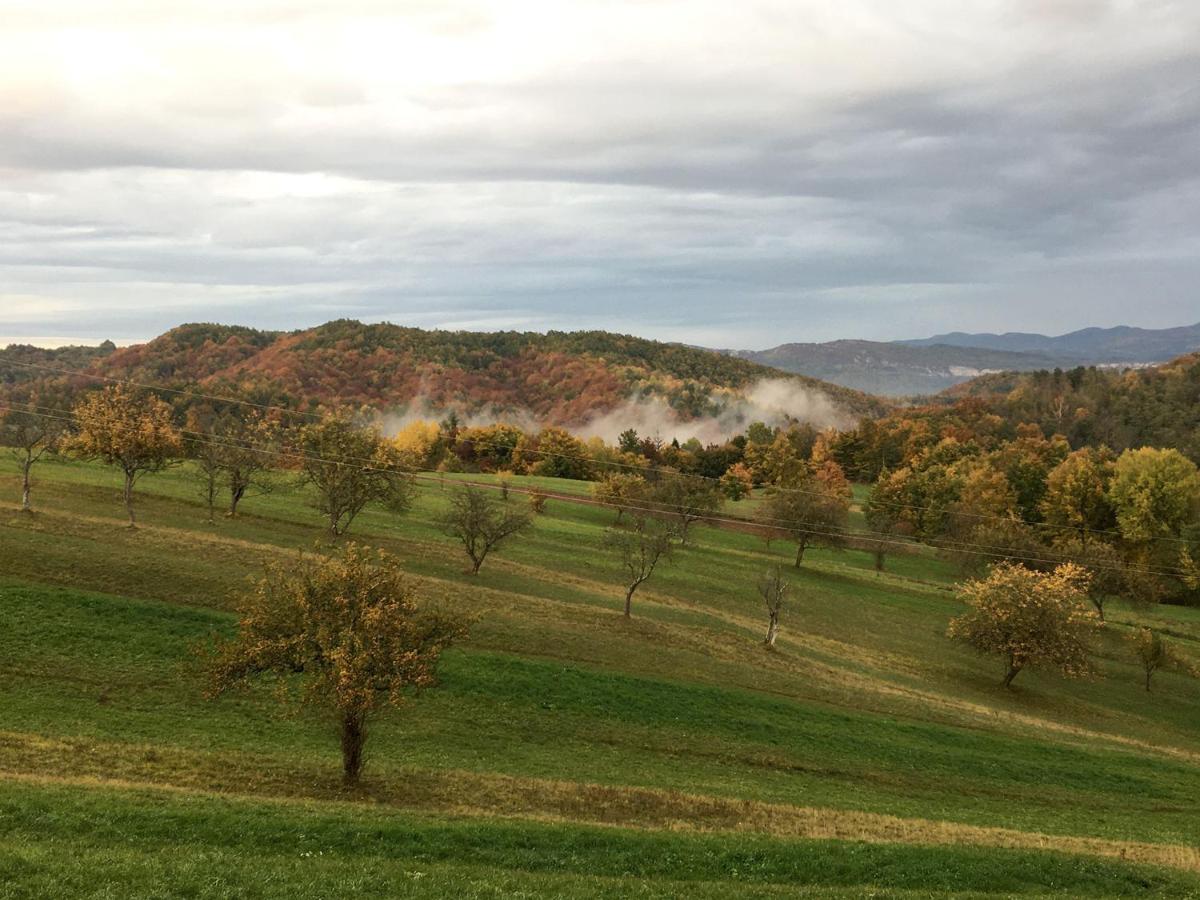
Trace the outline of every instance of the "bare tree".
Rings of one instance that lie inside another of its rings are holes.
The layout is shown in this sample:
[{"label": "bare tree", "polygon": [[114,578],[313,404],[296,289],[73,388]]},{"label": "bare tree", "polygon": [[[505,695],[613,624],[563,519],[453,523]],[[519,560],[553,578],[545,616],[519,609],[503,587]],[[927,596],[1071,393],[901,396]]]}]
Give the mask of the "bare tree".
[{"label": "bare tree", "polygon": [[507,538],[531,526],[532,518],[529,512],[512,508],[496,500],[487,491],[471,485],[464,485],[454,491],[450,499],[450,506],[439,521],[445,533],[461,542],[472,563],[471,574],[477,574],[488,554]]},{"label": "bare tree", "polygon": [[788,585],[782,574],[782,568],[779,564],[775,564],[761,577],[758,586],[758,591],[765,603],[768,613],[769,621],[764,643],[769,649],[774,647],[779,628],[779,618],[788,590]]},{"label": "bare tree", "polygon": [[229,499],[226,515],[231,518],[236,516],[238,505],[252,488],[264,494],[274,486],[268,475],[271,459],[279,453],[277,425],[266,420],[257,411],[246,418],[230,412],[216,413],[210,408],[194,408],[188,412],[188,429],[185,445],[188,456],[194,464],[193,471],[201,497],[205,502],[209,524],[214,521],[218,495],[224,489],[228,489]]},{"label": "bare tree", "polygon": [[225,443],[222,465],[229,494],[229,503],[226,514],[230,518],[236,517],[240,502],[249,495],[270,493],[274,486],[271,476],[271,462],[280,449],[280,425],[256,413],[247,418],[233,420],[220,436]]},{"label": "bare tree", "polygon": [[610,529],[606,532],[605,541],[618,554],[624,575],[625,595],[624,614],[627,618],[631,616],[632,598],[639,587],[651,577],[660,561],[672,555],[674,530],[659,519],[641,515],[635,518],[630,529]]},{"label": "bare tree", "polygon": [[189,435],[185,440],[185,452],[194,465],[193,473],[201,499],[205,502],[208,524],[214,524],[216,503],[220,488],[223,471],[221,449],[210,441]]},{"label": "bare tree", "polygon": [[47,453],[56,449],[66,432],[67,420],[40,413],[38,406],[31,402],[24,407],[15,407],[6,412],[0,420],[0,443],[10,448],[20,467],[22,475],[22,512],[32,512],[31,495],[32,479],[31,474],[33,466]]}]

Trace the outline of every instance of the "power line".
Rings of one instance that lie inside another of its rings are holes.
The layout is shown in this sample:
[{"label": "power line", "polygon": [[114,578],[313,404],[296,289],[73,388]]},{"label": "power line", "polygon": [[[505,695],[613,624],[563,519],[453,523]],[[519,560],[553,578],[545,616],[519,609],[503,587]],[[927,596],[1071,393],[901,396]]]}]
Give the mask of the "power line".
[{"label": "power line", "polygon": [[[849,530],[830,530],[805,526],[798,528],[779,519],[751,520],[705,513],[692,516],[692,520],[764,528],[764,522],[778,524],[780,529],[819,537],[838,538],[867,538],[871,543],[910,548],[924,546],[956,552],[971,552],[987,558],[1057,565],[1069,561],[1063,558],[1048,558],[1009,552],[1018,549],[938,539],[942,544],[923,543],[914,539],[899,539],[895,536],[883,533]],[[423,472],[415,473],[388,467],[348,464],[343,458],[333,459],[284,450],[261,448],[247,444],[215,441],[206,433],[181,430],[181,434],[189,435],[194,443],[251,451],[286,459],[311,461],[344,466],[362,471],[403,475],[424,481],[440,481],[433,473]],[[649,506],[630,504],[615,505],[589,498],[555,495],[558,500],[642,512],[653,515],[678,513],[681,508],[643,500],[637,502],[653,504]],[[1180,577],[1190,574],[1180,569],[1156,569],[1134,565],[1122,567],[1099,565],[1089,565],[1096,570]],[[78,421],[69,415],[53,415],[0,405],[0,411],[15,411],[46,418],[71,422]],[[534,494],[534,490],[511,488],[515,493]],[[498,489],[503,486],[474,483],[479,486]],[[698,512],[696,507],[682,507],[685,511]]]},{"label": "power line", "polygon": [[[1022,548],[972,542],[939,537],[923,541],[913,538],[897,540],[893,533],[848,529],[828,530],[830,526],[822,526],[825,530],[807,526],[797,527],[794,521],[760,516],[752,519],[733,517],[714,517],[703,508],[674,504],[643,498],[634,498],[644,506],[599,502],[595,504],[667,515],[691,515],[691,519],[748,525],[761,528],[777,526],[778,530],[805,533],[824,537],[867,538],[876,543],[910,547],[923,545],[954,552],[970,552],[993,558],[1017,559],[1052,564],[1070,561],[1062,556],[1051,559],[1042,557],[1020,556],[1013,552]],[[344,465],[364,471],[412,475],[417,474],[410,471],[376,466],[374,461],[360,457],[339,457],[335,459],[304,454],[297,451],[260,448],[250,444],[214,441],[212,434],[181,429],[180,433],[189,436],[191,442],[273,455],[281,458]],[[1138,570],[1147,574],[1184,575],[1183,570],[1164,570],[1127,566],[1125,570]],[[53,411],[64,415],[44,417],[75,421],[68,411],[33,405],[38,409]],[[1091,568],[1105,568],[1094,564]]]},{"label": "power line", "polygon": [[[303,454],[295,450],[283,450],[256,447],[251,444],[216,441],[211,433],[180,429],[180,433],[186,436],[193,443],[237,449],[273,455],[285,459],[310,461],[345,465],[365,471],[396,471],[378,467],[373,460],[364,457],[340,456],[334,459]],[[740,523],[761,528],[777,526],[779,530],[791,531],[802,530],[807,533],[858,538],[885,539],[895,544],[895,533],[844,528],[819,532],[807,527],[798,530],[793,520],[762,516],[751,519],[727,516],[719,521]],[[598,501],[598,505],[638,510],[661,514],[687,516],[695,520],[703,519],[708,514],[708,507],[691,506],[655,500],[645,497],[635,497],[631,503],[618,503]],[[998,551],[1008,557],[1015,548],[999,545],[965,541],[940,536],[938,545],[912,538],[905,538],[903,546],[919,546],[923,544],[941,549],[961,551]],[[68,411],[31,404],[34,408],[62,415],[46,417],[74,421],[73,414]],[[641,507],[632,506],[632,502],[641,503]],[[402,470],[404,474],[415,474],[407,470]]]},{"label": "power line", "polygon": [[[218,402],[235,404],[301,416],[320,421],[325,416],[277,406],[142,383],[130,380],[36,364],[0,359],[0,364],[7,364],[130,385],[144,390],[165,392]],[[594,465],[627,470],[642,475],[649,471],[659,471],[650,466],[644,466],[612,460],[598,461],[592,457],[523,447],[520,452],[558,459],[568,459]],[[1092,534],[1108,537],[1122,537],[1118,531],[1080,527],[1043,522],[1023,523],[1029,527],[1053,529],[1074,534]],[[949,511],[929,506],[885,500],[882,505],[894,511],[899,509],[944,514]],[[505,450],[509,453],[517,452],[518,448],[482,439],[455,436],[456,442]],[[1012,522],[1009,518],[1001,515],[955,510],[954,515],[982,521]],[[823,492],[794,487],[772,486],[772,491],[817,497],[826,497]],[[1185,539],[1156,534],[1148,539],[1189,546],[1190,542]],[[721,478],[691,473],[676,473],[682,477],[700,479],[718,484]],[[360,458],[358,462],[371,462]]]}]

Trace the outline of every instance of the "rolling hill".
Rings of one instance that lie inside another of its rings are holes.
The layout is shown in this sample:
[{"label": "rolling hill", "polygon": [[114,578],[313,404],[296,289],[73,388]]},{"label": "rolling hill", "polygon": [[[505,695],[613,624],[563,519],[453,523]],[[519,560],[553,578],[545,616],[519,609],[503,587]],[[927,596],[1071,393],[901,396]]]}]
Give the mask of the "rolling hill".
[{"label": "rolling hill", "polygon": [[[34,378],[54,378],[53,367],[76,369],[87,364],[89,373],[175,387],[198,387],[215,392],[236,392],[262,402],[304,409],[335,405],[367,406],[379,410],[430,409],[523,417],[541,423],[578,426],[633,401],[654,401],[682,421],[720,414],[763,381],[782,379],[788,389],[827,397],[831,406],[850,418],[881,413],[887,404],[866,394],[707,350],[602,332],[498,333],[447,332],[341,320],[310,329],[285,333],[209,324],[182,325],[144,344],[116,349],[65,348],[58,352],[15,346],[0,352],[0,382],[17,383]],[[73,378],[70,383],[83,387],[87,379]]]}]

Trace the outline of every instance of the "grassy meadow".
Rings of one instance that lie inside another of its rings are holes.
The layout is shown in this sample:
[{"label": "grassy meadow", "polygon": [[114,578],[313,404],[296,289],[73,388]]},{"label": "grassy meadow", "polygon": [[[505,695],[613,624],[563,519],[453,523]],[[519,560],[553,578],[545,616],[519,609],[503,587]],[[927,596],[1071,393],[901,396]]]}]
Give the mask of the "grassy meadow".
[{"label": "grassy meadow", "polygon": [[[472,578],[465,554],[433,524],[455,479],[424,481],[409,513],[364,512],[348,536],[399,555],[425,599],[475,616],[470,638],[445,656],[440,686],[376,720],[362,789],[343,790],[336,730],[318,711],[281,709],[269,685],[211,702],[203,699],[199,646],[233,630],[232,599],[264,565],[326,546],[322,524],[304,492],[282,478],[274,492],[245,500],[239,517],[208,524],[190,472],[180,467],[140,482],[137,531],[124,528],[117,475],[97,465],[51,461],[37,466],[33,516],[19,513],[17,467],[0,461],[0,821],[0,897],[87,896],[297,897],[384,896],[755,897],[1200,896],[1200,681],[1164,670],[1148,694],[1124,638],[1136,624],[1154,623],[1188,656],[1200,662],[1200,609],[1113,605],[1096,649],[1102,676],[1081,682],[1027,670],[1005,691],[1001,666],[945,639],[946,624],[958,611],[955,566],[927,551],[891,555],[881,576],[866,552],[813,550],[795,571],[776,651],[762,648],[766,617],[754,585],[768,563],[790,563],[792,546],[739,531],[696,526],[692,540],[635,595],[633,620],[623,619],[617,562],[600,542],[613,511],[553,498],[531,531],[502,546]],[[586,492],[586,484],[539,479],[536,486],[561,494]]]}]

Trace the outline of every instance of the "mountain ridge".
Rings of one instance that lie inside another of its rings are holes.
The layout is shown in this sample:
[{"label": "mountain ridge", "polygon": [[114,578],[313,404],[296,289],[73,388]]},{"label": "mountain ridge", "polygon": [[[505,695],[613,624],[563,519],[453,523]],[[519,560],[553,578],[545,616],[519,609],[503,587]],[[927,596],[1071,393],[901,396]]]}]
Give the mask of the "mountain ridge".
[{"label": "mountain ridge", "polygon": [[788,343],[759,351],[739,350],[724,351],[733,356],[873,394],[893,397],[936,394],[975,378],[1005,372],[1023,372],[1092,365],[1116,367],[1164,363],[1200,348],[1200,324],[1163,329],[1147,329],[1130,326],[1082,329],[1055,337],[1021,331],[999,334],[954,332],[923,339],[886,342],[841,340],[818,343]]},{"label": "mountain ridge", "polygon": [[1092,363],[1163,362],[1200,348],[1200,323],[1161,329],[1150,329],[1124,325],[1107,328],[1089,327],[1054,336],[1025,332],[987,333],[952,332],[921,339],[898,341],[894,343],[913,347],[948,346],[997,350],[1021,353],[1040,353],[1054,355],[1065,359],[1078,358]]}]

